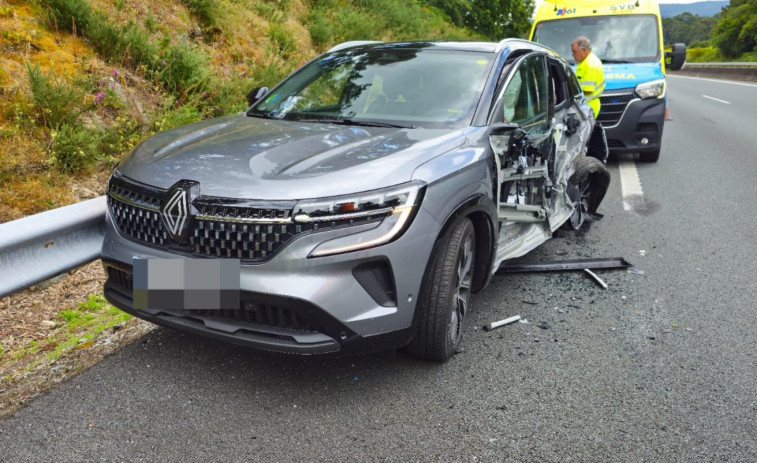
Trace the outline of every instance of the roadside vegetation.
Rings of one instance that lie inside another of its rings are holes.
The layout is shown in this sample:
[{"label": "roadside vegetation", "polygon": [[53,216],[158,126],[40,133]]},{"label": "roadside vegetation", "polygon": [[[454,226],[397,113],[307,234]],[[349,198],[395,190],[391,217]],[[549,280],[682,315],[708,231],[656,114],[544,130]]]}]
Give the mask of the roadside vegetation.
[{"label": "roadside vegetation", "polygon": [[701,17],[688,13],[683,13],[672,18],[663,18],[663,24],[664,40],[666,44],[683,43],[687,44],[687,60],[693,62],[757,62],[757,0],[731,0],[729,5],[725,7],[714,17]]}]

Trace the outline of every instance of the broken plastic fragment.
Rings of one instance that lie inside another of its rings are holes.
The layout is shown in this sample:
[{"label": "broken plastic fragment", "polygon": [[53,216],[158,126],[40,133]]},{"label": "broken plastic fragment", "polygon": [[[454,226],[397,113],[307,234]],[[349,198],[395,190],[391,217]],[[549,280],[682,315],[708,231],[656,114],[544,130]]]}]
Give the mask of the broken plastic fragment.
[{"label": "broken plastic fragment", "polygon": [[595,273],[588,269],[584,269],[584,271],[592,277],[599,285],[603,287],[603,289],[607,289],[607,284],[596,275]]},{"label": "broken plastic fragment", "polygon": [[512,323],[521,319],[520,315],[516,315],[500,321],[490,323],[485,325],[484,328],[485,330],[489,331],[508,324]]},{"label": "broken plastic fragment", "polygon": [[628,268],[627,272],[631,274],[641,275],[645,275],[645,272],[642,270],[635,267],[631,267],[629,268]]}]

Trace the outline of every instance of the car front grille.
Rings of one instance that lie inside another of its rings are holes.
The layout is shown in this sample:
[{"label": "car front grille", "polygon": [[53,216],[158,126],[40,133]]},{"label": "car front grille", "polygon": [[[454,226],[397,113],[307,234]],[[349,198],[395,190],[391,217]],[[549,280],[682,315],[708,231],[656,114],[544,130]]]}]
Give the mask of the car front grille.
[{"label": "car front grille", "polygon": [[255,261],[264,260],[295,237],[311,228],[301,224],[247,224],[199,219],[195,221],[194,228],[189,238],[193,254],[200,255],[227,258],[236,258]]},{"label": "car front grille", "polygon": [[111,215],[116,225],[121,232],[138,241],[157,246],[165,246],[168,239],[168,234],[163,224],[159,213],[157,209],[142,207],[108,196],[107,200]]},{"label": "car front grille", "polygon": [[604,94],[600,96],[601,107],[599,115],[597,119],[603,126],[608,127],[616,125],[620,120],[626,108],[631,101],[638,98],[634,93],[622,93],[618,94]]},{"label": "car front grille", "polygon": [[329,221],[296,223],[291,220],[291,213],[296,201],[276,201],[262,204],[238,199],[201,196],[191,201],[196,213],[191,219],[191,227],[185,241],[175,241],[169,233],[161,213],[168,194],[167,190],[160,190],[140,184],[134,184],[122,178],[112,178],[109,187],[107,202],[113,221],[120,232],[133,240],[152,247],[188,256],[226,258],[234,258],[249,262],[261,262],[269,259],[295,238],[306,233],[381,221],[383,217],[375,216]]}]

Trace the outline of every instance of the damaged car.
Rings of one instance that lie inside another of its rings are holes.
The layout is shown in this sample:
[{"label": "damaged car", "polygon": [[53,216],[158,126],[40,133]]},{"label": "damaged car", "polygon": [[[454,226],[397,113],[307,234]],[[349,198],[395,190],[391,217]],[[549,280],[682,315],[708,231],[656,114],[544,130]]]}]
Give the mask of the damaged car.
[{"label": "damaged car", "polygon": [[470,312],[471,294],[483,289],[502,262],[523,255],[551,238],[558,228],[579,229],[601,203],[611,178],[602,161],[608,154],[590,143],[593,118],[571,67],[552,50],[531,42],[509,38],[498,43],[464,42],[345,43],[310,61],[273,88],[256,88],[248,96],[248,111],[171,129],[141,142],[114,170],[108,181],[106,234],[101,256],[108,277],[104,290],[108,301],[126,312],[164,326],[273,353],[321,355],[404,349],[420,357],[443,362],[454,355],[461,343],[464,317]]}]

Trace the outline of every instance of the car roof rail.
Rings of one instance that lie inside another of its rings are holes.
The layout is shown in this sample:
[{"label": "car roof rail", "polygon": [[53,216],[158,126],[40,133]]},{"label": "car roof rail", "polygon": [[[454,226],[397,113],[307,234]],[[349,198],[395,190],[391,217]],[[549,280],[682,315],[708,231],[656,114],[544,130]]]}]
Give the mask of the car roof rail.
[{"label": "car roof rail", "polygon": [[332,52],[356,46],[372,44],[376,44],[383,43],[382,41],[375,41],[363,40],[361,41],[349,41],[341,43],[335,46],[328,50],[328,52]]}]

